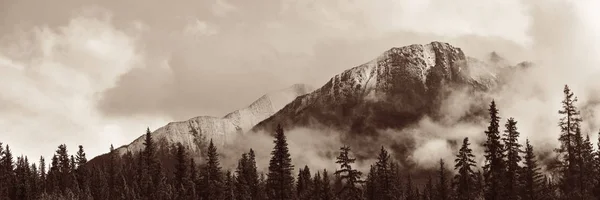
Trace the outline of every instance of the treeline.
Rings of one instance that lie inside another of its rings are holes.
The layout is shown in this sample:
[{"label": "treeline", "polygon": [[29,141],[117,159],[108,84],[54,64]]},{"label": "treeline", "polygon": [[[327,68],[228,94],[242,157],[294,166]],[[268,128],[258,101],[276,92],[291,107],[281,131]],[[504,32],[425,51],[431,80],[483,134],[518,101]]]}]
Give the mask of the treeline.
[{"label": "treeline", "polygon": [[[155,143],[148,129],[146,134],[144,148],[140,153],[119,155],[112,147],[107,159],[98,165],[89,165],[83,147],[74,155],[69,155],[64,144],[59,146],[48,166],[42,156],[38,165],[30,162],[27,157],[18,157],[15,162],[9,146],[0,146],[0,199],[96,199],[101,200],[112,199],[162,199],[185,200],[192,199],[215,200],[326,200],[342,199],[355,200],[467,200],[476,199],[497,200],[598,199],[600,195],[600,150],[595,150],[588,136],[581,133],[582,118],[575,105],[577,99],[566,85],[559,124],[561,134],[559,138],[561,145],[557,150],[556,164],[542,172],[532,145],[526,140],[522,145],[516,119],[508,118],[501,133],[500,114],[493,100],[489,107],[489,125],[485,133],[486,139],[482,146],[485,151],[483,167],[476,163],[469,139],[465,137],[452,165],[446,164],[451,161],[440,159],[438,169],[429,175],[424,183],[414,182],[411,173],[392,160],[387,150],[382,146],[377,159],[365,176],[353,167],[354,159],[349,146],[342,146],[335,162],[340,166],[333,173],[323,169],[312,171],[308,166],[300,167],[293,166],[284,131],[279,125],[275,132],[274,146],[267,171],[262,173],[257,170],[255,152],[251,149],[240,157],[237,167],[233,171],[221,169],[216,147],[211,141],[206,149],[203,162],[195,162],[181,144],[164,149]],[[164,167],[164,158],[170,159],[172,167]],[[166,150],[168,155],[161,155]]]}]

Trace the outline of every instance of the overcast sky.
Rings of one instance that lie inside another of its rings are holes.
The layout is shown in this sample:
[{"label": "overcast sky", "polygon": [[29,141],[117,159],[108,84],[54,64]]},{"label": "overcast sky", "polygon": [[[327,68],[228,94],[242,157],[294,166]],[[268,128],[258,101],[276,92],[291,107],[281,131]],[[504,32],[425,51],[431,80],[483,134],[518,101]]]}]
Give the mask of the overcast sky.
[{"label": "overcast sky", "polygon": [[0,142],[10,144],[14,152],[31,156],[50,156],[59,144],[66,143],[72,154],[81,143],[91,156],[108,151],[109,145],[122,146],[145,132],[146,127],[156,129],[170,121],[183,120],[200,115],[220,116],[247,105],[265,93],[297,83],[304,83],[319,87],[335,74],[374,58],[387,49],[417,43],[425,43],[435,40],[448,42],[463,49],[468,54],[478,58],[494,50],[514,61],[531,60],[560,55],[568,56],[572,60],[582,60],[583,67],[596,69],[600,29],[598,12],[600,5],[596,0],[376,0],[255,0],[187,0],[173,1],[139,0],[0,0]]}]

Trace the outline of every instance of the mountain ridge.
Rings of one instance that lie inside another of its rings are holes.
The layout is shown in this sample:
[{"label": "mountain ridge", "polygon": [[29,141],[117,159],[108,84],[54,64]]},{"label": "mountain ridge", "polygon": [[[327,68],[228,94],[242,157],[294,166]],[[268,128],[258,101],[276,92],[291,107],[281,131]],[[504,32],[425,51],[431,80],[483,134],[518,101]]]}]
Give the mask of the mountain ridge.
[{"label": "mountain ridge", "polygon": [[[155,141],[164,142],[170,145],[180,143],[187,147],[193,152],[202,152],[198,148],[210,138],[217,144],[224,145],[227,141],[231,141],[235,136],[235,134],[243,134],[256,124],[270,116],[280,109],[286,104],[299,96],[307,93],[313,90],[311,86],[304,84],[295,84],[290,87],[265,94],[246,107],[231,112],[222,117],[206,116],[199,116],[183,121],[170,122],[164,126],[157,129],[151,133]],[[134,153],[142,150],[145,136],[141,135],[131,143],[120,147],[115,150],[120,155],[130,152]]]}]

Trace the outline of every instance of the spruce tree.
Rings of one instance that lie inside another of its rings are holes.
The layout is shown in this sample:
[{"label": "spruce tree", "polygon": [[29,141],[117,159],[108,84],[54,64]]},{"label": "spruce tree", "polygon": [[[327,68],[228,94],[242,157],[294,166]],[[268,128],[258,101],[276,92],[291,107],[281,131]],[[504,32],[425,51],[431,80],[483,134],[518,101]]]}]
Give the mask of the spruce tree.
[{"label": "spruce tree", "polygon": [[41,191],[39,192],[43,193],[46,193],[46,176],[47,176],[45,160],[43,156],[40,156],[39,166],[40,170],[39,176],[40,176],[39,186]]},{"label": "spruce tree", "polygon": [[520,175],[519,176],[520,180],[520,184],[522,187],[520,195],[520,198],[524,200],[535,200],[542,199],[542,195],[540,193],[543,189],[542,185],[545,180],[541,173],[537,163],[536,154],[535,156],[533,147],[527,139],[526,141],[525,151],[523,156],[524,160],[523,167]]},{"label": "spruce tree", "polygon": [[324,196],[323,191],[324,184],[319,171],[316,172],[313,178],[313,193],[311,199],[317,200],[321,200],[323,197]]},{"label": "spruce tree", "polygon": [[594,190],[594,195],[600,197],[600,132],[598,135],[597,147],[594,160],[595,160],[594,165],[594,169],[595,169],[593,178],[595,181],[594,187],[593,192]]},{"label": "spruce tree", "polygon": [[117,187],[116,183],[117,179],[117,169],[116,153],[112,144],[111,145],[109,151],[108,171],[107,176],[108,174],[108,181],[107,179],[108,187],[108,195],[109,199],[117,199]]},{"label": "spruce tree", "polygon": [[[594,190],[595,180],[593,175],[596,171],[594,168],[594,152],[593,145],[588,134],[586,136],[579,148],[579,159],[580,161],[579,166],[581,191],[583,199],[592,199],[594,196],[593,192]],[[580,135],[582,134],[577,134]]]},{"label": "spruce tree", "polygon": [[425,187],[424,186],[423,197],[424,197],[423,200],[433,200],[435,197],[435,193],[434,189],[433,182],[431,175],[428,175],[428,178]]},{"label": "spruce tree", "polygon": [[377,174],[376,167],[372,165],[371,164],[370,169],[365,182],[365,195],[364,195],[367,200],[376,200],[379,196],[379,187],[378,185],[379,181],[377,178]]},{"label": "spruce tree", "polygon": [[439,200],[446,200],[450,199],[450,191],[448,187],[448,179],[447,181],[448,172],[446,168],[446,165],[443,159],[440,159],[439,163],[438,178],[438,183],[436,187],[437,191],[436,199]]},{"label": "spruce tree", "polygon": [[259,199],[260,194],[261,190],[259,187],[259,176],[256,164],[256,157],[255,153],[253,149],[250,149],[248,153],[248,160],[246,164],[246,182],[249,183],[251,196],[253,200]]},{"label": "spruce tree", "polygon": [[235,185],[235,178],[230,171],[227,171],[226,173],[224,187],[224,194],[223,199],[226,200],[235,200],[236,198],[235,189],[234,191]]},{"label": "spruce tree", "polygon": [[389,200],[399,198],[394,196],[393,187],[393,178],[391,173],[390,164],[390,156],[382,145],[378,159],[375,165],[377,174],[376,175],[378,181],[377,185],[379,189],[378,190],[376,199]]},{"label": "spruce tree", "polygon": [[223,198],[224,194],[224,183],[222,173],[218,156],[217,150],[211,138],[209,145],[207,153],[206,164],[204,171],[203,169],[204,175],[204,186],[206,187],[204,193],[204,199],[219,199]]},{"label": "spruce tree", "polygon": [[238,197],[238,200],[248,200],[252,199],[251,188],[251,186],[249,182],[248,184],[249,170],[248,172],[249,166],[249,162],[248,157],[246,153],[243,153],[239,161],[238,160],[238,165],[236,171],[237,174],[236,179],[237,179],[236,184],[236,193]]},{"label": "spruce tree", "polygon": [[506,180],[505,185],[506,199],[517,199],[519,196],[519,188],[521,188],[519,180],[519,172],[521,171],[521,167],[519,165],[522,159],[520,155],[522,153],[521,144],[518,143],[518,138],[520,134],[517,129],[517,121],[514,120],[514,118],[509,118],[505,126],[506,128],[503,140],[505,145],[506,155],[506,172],[505,176]]},{"label": "spruce tree", "polygon": [[175,179],[174,183],[175,188],[182,189],[184,190],[189,188],[185,188],[185,187],[189,180],[188,171],[188,161],[185,148],[181,143],[178,143],[177,146],[176,159],[174,175]]},{"label": "spruce tree", "polygon": [[13,156],[8,143],[3,151],[0,151],[0,169],[2,173],[0,173],[0,197],[11,198],[15,197],[13,192],[14,190],[14,186],[16,181],[14,171]]},{"label": "spruce tree", "polygon": [[300,169],[299,171],[297,185],[296,190],[298,197],[299,200],[310,200],[313,192],[313,182],[311,178],[310,170],[307,165],[306,167],[305,165],[304,169]]},{"label": "spruce tree", "polygon": [[352,164],[356,161],[356,158],[352,158],[350,155],[350,150],[351,150],[349,146],[344,146],[340,148],[340,153],[338,157],[336,163],[340,165],[340,169],[335,172],[335,175],[339,175],[341,179],[344,184],[341,190],[342,191],[338,191],[338,195],[342,198],[351,200],[356,199],[362,199],[362,191],[359,186],[362,182],[361,177],[362,173],[357,170],[352,168]]},{"label": "spruce tree", "polygon": [[81,191],[85,194],[86,194],[90,193],[89,188],[89,172],[87,168],[85,166],[87,162],[86,154],[84,150],[82,145],[79,145],[79,149],[75,157],[75,161],[77,166],[76,174],[77,172],[77,181]]},{"label": "spruce tree", "polygon": [[270,200],[283,200],[292,199],[294,196],[293,190],[294,180],[292,173],[294,167],[291,163],[291,157],[289,151],[286,137],[282,128],[279,124],[276,129],[275,141],[274,139],[275,147],[271,153],[272,157],[269,163],[269,172],[267,176],[267,195]]},{"label": "spruce tree", "polygon": [[462,200],[469,200],[476,199],[476,187],[475,189],[476,181],[475,173],[473,170],[476,166],[474,159],[474,155],[472,154],[472,150],[469,146],[470,144],[467,137],[463,139],[463,143],[456,157],[455,162],[456,163],[454,168],[459,173],[455,175],[454,179],[454,183],[456,191],[457,199]]},{"label": "spruce tree", "polygon": [[406,198],[404,199],[409,200],[417,200],[418,193],[414,193],[416,192],[413,190],[417,188],[413,186],[412,178],[410,174],[408,174],[407,178],[406,187],[405,192],[406,190],[405,196]]},{"label": "spruce tree", "polygon": [[329,175],[326,169],[324,169],[323,172],[323,189],[322,194],[323,192],[322,200],[331,200],[335,199],[333,193],[333,191],[331,187],[331,181],[329,177]]},{"label": "spruce tree", "polygon": [[505,176],[504,151],[504,147],[500,140],[499,122],[500,118],[498,115],[498,110],[496,107],[495,101],[492,101],[489,108],[490,122],[488,128],[485,132],[487,139],[484,145],[485,151],[485,159],[486,161],[484,166],[485,190],[484,195],[486,200],[499,200],[504,199],[505,188],[503,187],[505,182],[504,180]]},{"label": "spruce tree", "polygon": [[559,187],[562,192],[563,197],[569,199],[574,199],[578,198],[577,192],[581,191],[577,179],[577,156],[575,152],[575,135],[581,121],[580,114],[575,105],[577,99],[566,84],[563,91],[564,93],[564,99],[562,102],[562,109],[557,112],[562,116],[559,122],[559,126],[561,130],[561,134],[559,138],[561,144],[560,148],[554,150],[561,155],[561,178]]}]

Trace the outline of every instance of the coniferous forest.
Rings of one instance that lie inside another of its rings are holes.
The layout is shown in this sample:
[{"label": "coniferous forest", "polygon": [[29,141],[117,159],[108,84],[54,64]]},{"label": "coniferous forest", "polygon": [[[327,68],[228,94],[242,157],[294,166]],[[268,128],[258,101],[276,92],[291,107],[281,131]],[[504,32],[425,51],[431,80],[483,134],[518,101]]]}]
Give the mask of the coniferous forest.
[{"label": "coniferous forest", "polygon": [[[344,199],[353,200],[447,200],[454,199],[461,200],[482,199],[491,200],[600,199],[600,146],[594,147],[588,133],[583,133],[581,126],[583,120],[577,107],[577,99],[566,85],[562,107],[558,112],[561,116],[557,128],[561,133],[558,139],[561,145],[555,151],[558,157],[551,164],[543,163],[536,158],[537,152],[527,138],[520,137],[517,119],[507,117],[506,124],[500,124],[501,115],[494,101],[489,104],[488,128],[482,131],[486,139],[483,144],[475,144],[468,138],[463,139],[453,161],[440,159],[438,169],[426,175],[426,181],[416,181],[410,171],[402,169],[392,158],[386,147],[382,147],[375,161],[368,171],[362,172],[353,167],[356,160],[349,146],[341,146],[335,162],[338,166],[334,172],[323,169],[311,169],[307,166],[293,166],[283,127],[277,127],[268,171],[262,172],[257,169],[255,152],[251,149],[240,155],[237,168],[230,170],[221,169],[217,148],[211,140],[204,154],[205,161],[199,162],[193,160],[182,144],[164,147],[154,142],[150,130],[146,132],[143,152],[118,156],[111,145],[108,158],[100,163],[91,165],[86,157],[84,147],[80,146],[76,154],[68,154],[66,145],[60,144],[50,160],[14,156],[9,145],[0,145],[0,200],[53,199],[111,199],[164,199],[183,200],[192,199],[215,200],[320,200]],[[483,165],[478,164],[471,148],[475,145],[481,145],[485,151]]]}]

